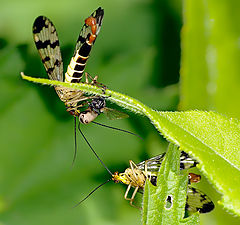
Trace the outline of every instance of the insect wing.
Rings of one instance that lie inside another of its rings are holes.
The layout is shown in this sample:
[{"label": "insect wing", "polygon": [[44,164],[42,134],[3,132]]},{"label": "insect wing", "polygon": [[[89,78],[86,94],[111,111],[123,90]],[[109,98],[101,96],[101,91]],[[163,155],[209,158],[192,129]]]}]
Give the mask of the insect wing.
[{"label": "insect wing", "polygon": [[47,17],[43,16],[38,16],[34,22],[33,27],[33,37],[37,48],[45,68],[50,79],[54,80],[63,81],[63,65],[62,58],[59,45],[59,41],[55,26],[53,24]]},{"label": "insect wing", "polygon": [[[81,48],[88,39],[92,33],[92,31],[91,26],[90,26],[85,23],[82,28],[79,35],[75,49],[74,54],[75,55]],[[104,17],[104,11],[100,6],[98,9],[93,12],[90,16],[96,19],[96,27],[97,25],[96,33],[96,37],[100,31],[102,23],[103,15]]]},{"label": "insect wing", "polygon": [[165,153],[158,155],[149,159],[145,161],[143,161],[138,164],[137,163],[137,168],[143,171],[144,171],[146,166],[147,166],[147,171],[152,172],[158,172],[160,167],[161,167],[161,165],[165,155]]},{"label": "insect wing", "polygon": [[127,118],[130,116],[127,114],[114,109],[105,107],[102,110],[102,112],[106,115],[108,119],[112,120],[121,119]]},{"label": "insect wing", "polygon": [[[152,172],[158,172],[164,158],[165,154],[165,153],[158,155],[149,159],[145,161],[143,161],[138,164],[137,165],[138,169],[143,170],[145,170],[146,165],[147,167],[147,171]],[[191,158],[186,152],[182,151],[180,157],[180,169],[188,169],[194,167],[196,167],[197,161]]]},{"label": "insect wing", "polygon": [[187,195],[187,199],[186,203],[185,210],[192,213],[196,212],[203,213],[207,213],[213,210],[214,208],[214,204],[208,196],[202,192],[195,188],[188,186]]},{"label": "insect wing", "polygon": [[180,157],[180,167],[181,171],[183,169],[189,169],[195,167],[196,167],[196,166],[198,163],[195,159],[191,158],[186,152],[182,151]]}]

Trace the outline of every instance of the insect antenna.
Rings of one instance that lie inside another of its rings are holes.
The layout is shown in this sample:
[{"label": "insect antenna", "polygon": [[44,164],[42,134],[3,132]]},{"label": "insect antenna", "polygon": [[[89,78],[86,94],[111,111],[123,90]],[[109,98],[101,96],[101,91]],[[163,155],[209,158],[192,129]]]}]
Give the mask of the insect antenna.
[{"label": "insect antenna", "polygon": [[89,197],[97,190],[102,186],[106,184],[107,183],[113,179],[110,179],[106,181],[95,188],[83,199],[74,206],[72,207],[74,208],[78,206]]},{"label": "insect antenna", "polygon": [[77,130],[76,125],[76,117],[74,117],[74,154],[73,158],[72,165],[73,166],[75,162],[77,154],[77,137],[76,128]]},{"label": "insect antenna", "polygon": [[123,132],[136,136],[143,140],[144,139],[140,136],[136,134],[129,131],[114,127],[113,127],[103,124],[93,121],[91,122],[97,125],[112,129]]},{"label": "insect antenna", "polygon": [[90,144],[83,133],[80,128],[80,122],[78,125],[78,129],[84,139],[94,154],[100,162],[112,177],[113,174],[112,173],[108,168],[103,162],[95,151]]}]

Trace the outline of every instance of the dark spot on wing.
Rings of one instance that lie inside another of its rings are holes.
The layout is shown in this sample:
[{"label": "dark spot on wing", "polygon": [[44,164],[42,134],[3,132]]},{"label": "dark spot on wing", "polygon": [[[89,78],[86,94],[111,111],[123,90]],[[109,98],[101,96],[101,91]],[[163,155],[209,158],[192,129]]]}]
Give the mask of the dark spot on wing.
[{"label": "dark spot on wing", "polygon": [[59,40],[56,40],[56,41],[50,44],[50,47],[54,49],[55,47],[59,46]]},{"label": "dark spot on wing", "polygon": [[39,49],[43,49],[48,47],[49,46],[54,49],[56,46],[59,46],[59,41],[58,40],[54,41],[56,42],[50,43],[50,40],[47,40],[43,42],[40,40],[36,42],[35,43],[35,44],[38,50]]},{"label": "dark spot on wing", "polygon": [[204,205],[200,208],[198,208],[198,211],[201,213],[206,213],[212,211],[214,208],[215,207],[213,202],[212,201],[205,204],[202,204]]},{"label": "dark spot on wing", "polygon": [[53,72],[54,68],[48,68],[47,73],[50,74]]},{"label": "dark spot on wing", "polygon": [[199,192],[195,189],[196,188],[191,187],[192,193],[195,194]]},{"label": "dark spot on wing", "polygon": [[61,60],[60,62],[57,58],[54,64],[54,65],[59,67],[61,64]]},{"label": "dark spot on wing", "polygon": [[50,59],[47,55],[46,57],[42,59],[43,64],[44,63],[50,60]]},{"label": "dark spot on wing", "polygon": [[48,26],[46,24],[46,17],[42,16],[38,16],[40,17],[37,17],[33,25],[33,33],[36,34],[36,33],[40,33],[40,32],[44,27],[47,28]]}]

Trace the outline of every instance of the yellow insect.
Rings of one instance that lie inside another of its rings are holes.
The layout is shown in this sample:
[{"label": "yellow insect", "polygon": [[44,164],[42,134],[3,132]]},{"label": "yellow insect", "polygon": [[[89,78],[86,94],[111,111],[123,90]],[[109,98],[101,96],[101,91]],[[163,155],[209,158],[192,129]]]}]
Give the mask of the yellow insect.
[{"label": "yellow insect", "polygon": [[[135,164],[131,159],[130,162],[130,167],[126,169],[123,173],[116,172],[113,174],[107,169],[110,174],[111,174],[112,178],[107,181],[96,188],[85,198],[80,202],[77,205],[81,203],[87,198],[95,191],[104,184],[112,180],[116,183],[122,183],[128,186],[124,196],[125,199],[129,201],[132,206],[136,207],[134,204],[134,198],[138,192],[143,193],[144,187],[145,187],[145,183],[147,179],[155,186],[157,185],[157,179],[159,168],[160,168],[165,155],[165,153],[158,155],[145,161],[140,162],[139,164]],[[185,209],[188,212],[195,212],[206,213],[212,211],[214,208],[214,204],[207,195],[199,190],[188,185],[187,195],[187,199]],[[182,151],[180,158],[180,169],[188,169],[197,166],[197,161],[193,159],[186,153]],[[201,180],[201,176],[193,173],[189,173],[189,183],[197,183]],[[131,188],[135,188],[132,194],[129,198],[129,192]]]}]

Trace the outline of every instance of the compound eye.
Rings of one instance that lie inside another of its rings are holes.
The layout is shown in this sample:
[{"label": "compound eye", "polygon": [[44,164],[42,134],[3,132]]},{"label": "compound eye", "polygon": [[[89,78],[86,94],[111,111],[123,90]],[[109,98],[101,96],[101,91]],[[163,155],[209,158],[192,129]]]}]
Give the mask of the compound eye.
[{"label": "compound eye", "polygon": [[86,114],[81,113],[79,116],[79,121],[84,124],[88,124],[89,123],[89,119],[88,121]]}]

